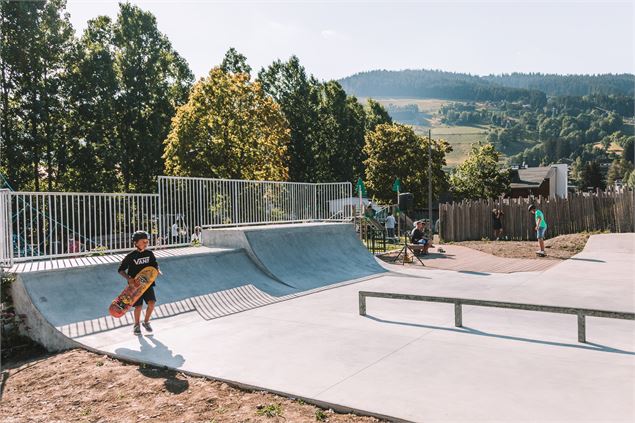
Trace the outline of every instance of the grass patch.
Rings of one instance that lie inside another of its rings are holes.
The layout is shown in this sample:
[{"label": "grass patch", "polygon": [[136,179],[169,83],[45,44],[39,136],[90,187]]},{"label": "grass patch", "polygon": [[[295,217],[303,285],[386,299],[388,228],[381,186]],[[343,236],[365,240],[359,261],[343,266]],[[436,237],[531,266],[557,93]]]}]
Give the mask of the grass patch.
[{"label": "grass patch", "polygon": [[273,403],[271,404],[258,406],[257,415],[263,416],[271,418],[275,417],[282,416],[283,413],[281,404],[277,403]]}]

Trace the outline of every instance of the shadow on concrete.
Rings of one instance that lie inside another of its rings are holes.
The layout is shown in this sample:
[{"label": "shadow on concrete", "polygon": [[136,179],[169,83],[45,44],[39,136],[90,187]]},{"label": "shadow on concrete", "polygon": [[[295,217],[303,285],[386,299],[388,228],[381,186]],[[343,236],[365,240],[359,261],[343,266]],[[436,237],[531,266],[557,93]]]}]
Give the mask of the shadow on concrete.
[{"label": "shadow on concrete", "polygon": [[458,273],[468,274],[472,275],[481,276],[488,276],[491,274],[486,272],[471,271],[461,270],[462,271],[458,271]]},{"label": "shadow on concrete", "polygon": [[427,255],[423,256],[427,259],[449,259],[454,260],[455,254],[429,252]]},{"label": "shadow on concrete", "polygon": [[436,326],[387,320],[367,315],[365,317],[378,322],[406,326],[461,333],[473,335],[497,338],[539,344],[580,349],[629,355],[635,356],[635,352],[618,349],[603,345],[589,342],[582,344],[565,343],[527,338],[503,335],[485,332],[465,326],[461,328],[453,328]]},{"label": "shadow on concrete", "polygon": [[389,270],[388,274],[384,276],[395,276],[412,278],[417,279],[432,279],[432,278],[424,276],[420,276],[401,272],[390,270]]},{"label": "shadow on concrete", "polygon": [[595,259],[579,258],[575,257],[572,257],[567,260],[580,261],[596,262],[601,263],[607,263],[603,260]]},{"label": "shadow on concrete", "polygon": [[127,348],[117,348],[114,352],[122,357],[136,361],[154,363],[157,365],[162,365],[174,368],[180,367],[184,364],[185,360],[180,354],[174,355],[168,347],[153,336],[138,336],[140,347],[139,351]]}]

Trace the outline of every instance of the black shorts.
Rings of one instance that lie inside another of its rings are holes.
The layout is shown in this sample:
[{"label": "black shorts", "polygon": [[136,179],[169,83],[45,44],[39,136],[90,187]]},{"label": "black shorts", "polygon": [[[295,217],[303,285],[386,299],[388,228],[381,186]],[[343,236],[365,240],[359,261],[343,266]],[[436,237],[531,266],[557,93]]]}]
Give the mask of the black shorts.
[{"label": "black shorts", "polygon": [[500,222],[494,221],[492,225],[494,230],[498,230],[502,229],[502,223]]},{"label": "black shorts", "polygon": [[144,302],[144,300],[147,305],[149,301],[155,301],[156,303],[156,298],[153,285],[151,287],[147,289],[144,293],[133,305],[135,307],[142,306],[143,302]]}]

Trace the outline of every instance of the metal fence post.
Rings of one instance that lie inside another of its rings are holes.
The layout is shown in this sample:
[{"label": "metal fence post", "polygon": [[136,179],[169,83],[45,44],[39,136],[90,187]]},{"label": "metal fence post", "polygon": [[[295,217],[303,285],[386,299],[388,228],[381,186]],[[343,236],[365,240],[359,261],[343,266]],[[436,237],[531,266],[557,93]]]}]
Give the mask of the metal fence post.
[{"label": "metal fence post", "polygon": [[582,313],[578,313],[577,318],[578,316],[578,342],[585,343],[586,343],[585,324],[585,315]]},{"label": "metal fence post", "polygon": [[366,298],[363,292],[359,292],[359,314],[363,316],[367,315],[366,314]]},{"label": "metal fence post", "polygon": [[454,303],[455,315],[455,327],[462,327],[462,307],[461,302],[457,301]]}]

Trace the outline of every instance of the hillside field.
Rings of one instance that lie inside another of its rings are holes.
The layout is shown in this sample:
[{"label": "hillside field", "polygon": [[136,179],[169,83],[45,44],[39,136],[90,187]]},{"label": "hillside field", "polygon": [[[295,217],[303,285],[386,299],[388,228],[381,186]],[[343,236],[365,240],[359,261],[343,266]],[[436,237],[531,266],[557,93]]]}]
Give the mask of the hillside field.
[{"label": "hillside field", "polygon": [[[470,150],[471,144],[481,141],[485,142],[490,127],[484,125],[472,126],[451,126],[441,123],[437,115],[437,113],[442,106],[446,104],[457,103],[457,101],[436,99],[381,98],[375,98],[375,100],[387,108],[391,105],[402,107],[415,104],[421,114],[421,120],[428,125],[411,125],[417,134],[426,135],[431,128],[432,138],[441,138],[449,142],[453,150],[447,157],[447,167],[453,168],[463,161],[467,156]],[[360,101],[364,102],[367,100],[363,97]]]}]

